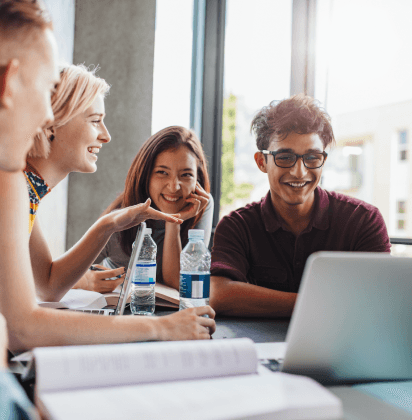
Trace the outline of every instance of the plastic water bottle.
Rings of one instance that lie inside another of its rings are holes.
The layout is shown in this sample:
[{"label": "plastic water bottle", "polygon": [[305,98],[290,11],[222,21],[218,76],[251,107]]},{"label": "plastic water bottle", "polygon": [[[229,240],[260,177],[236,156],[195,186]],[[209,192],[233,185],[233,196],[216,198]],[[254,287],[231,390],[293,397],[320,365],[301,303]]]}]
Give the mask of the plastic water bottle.
[{"label": "plastic water bottle", "polygon": [[211,255],[203,242],[204,236],[204,230],[193,229],[188,231],[188,237],[189,241],[181,253],[180,258],[180,301],[179,310],[194,307],[209,305],[210,275],[210,271]]},{"label": "plastic water bottle", "polygon": [[143,242],[140,253],[135,265],[132,280],[132,286],[131,301],[130,305],[131,311],[134,315],[152,315],[155,310],[155,293],[156,271],[156,258],[157,246],[151,236],[152,231],[151,228],[146,228],[144,234]]}]

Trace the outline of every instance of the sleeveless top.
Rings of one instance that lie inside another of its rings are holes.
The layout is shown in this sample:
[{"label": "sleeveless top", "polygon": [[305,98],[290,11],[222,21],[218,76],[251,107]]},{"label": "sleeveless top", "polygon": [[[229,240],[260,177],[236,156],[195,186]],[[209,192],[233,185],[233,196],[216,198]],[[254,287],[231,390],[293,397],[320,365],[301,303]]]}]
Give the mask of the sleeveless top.
[{"label": "sleeveless top", "polygon": [[27,165],[23,172],[26,178],[28,188],[30,204],[29,219],[29,235],[31,232],[33,227],[37,212],[41,199],[51,191],[51,190],[39,173],[31,165],[27,163]]}]

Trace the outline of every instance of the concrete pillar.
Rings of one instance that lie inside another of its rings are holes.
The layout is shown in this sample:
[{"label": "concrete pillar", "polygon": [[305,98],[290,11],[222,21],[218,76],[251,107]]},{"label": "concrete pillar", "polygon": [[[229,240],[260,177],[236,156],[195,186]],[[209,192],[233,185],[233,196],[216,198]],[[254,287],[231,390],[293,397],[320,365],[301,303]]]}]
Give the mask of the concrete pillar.
[{"label": "concrete pillar", "polygon": [[67,231],[66,247],[71,247],[86,231],[123,188],[126,175],[132,160],[142,144],[151,135],[152,98],[156,0],[77,0],[76,5],[74,54],[73,62],[97,65],[101,67],[98,74],[112,86],[110,93],[106,100],[106,117],[105,121],[112,138],[110,144],[105,144],[100,152],[97,164],[98,170],[93,174],[74,173],[69,175]]}]

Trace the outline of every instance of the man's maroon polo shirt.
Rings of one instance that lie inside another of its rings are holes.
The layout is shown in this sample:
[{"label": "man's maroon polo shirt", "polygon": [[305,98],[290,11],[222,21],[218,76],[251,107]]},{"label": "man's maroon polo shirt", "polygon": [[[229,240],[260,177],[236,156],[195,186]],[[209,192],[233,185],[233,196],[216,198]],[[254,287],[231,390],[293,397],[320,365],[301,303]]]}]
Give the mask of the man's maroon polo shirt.
[{"label": "man's maroon polo shirt", "polygon": [[325,191],[318,187],[315,191],[315,206],[312,219],[306,229],[297,237],[292,233],[285,230],[272,205],[270,192],[259,202],[252,203],[229,214],[220,221],[216,229],[212,253],[211,275],[226,277],[232,280],[245,282],[281,291],[297,292],[299,287],[305,263],[309,255],[317,251],[351,251],[390,252],[390,243],[385,223],[381,214],[377,208],[360,200],[337,193]]}]

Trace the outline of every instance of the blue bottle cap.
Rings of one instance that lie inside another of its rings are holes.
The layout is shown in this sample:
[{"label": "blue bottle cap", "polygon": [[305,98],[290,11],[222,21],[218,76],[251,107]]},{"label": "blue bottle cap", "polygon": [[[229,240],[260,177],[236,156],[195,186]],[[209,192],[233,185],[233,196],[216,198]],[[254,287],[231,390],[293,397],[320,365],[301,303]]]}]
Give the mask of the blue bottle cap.
[{"label": "blue bottle cap", "polygon": [[188,238],[191,239],[198,239],[203,240],[204,238],[204,230],[202,229],[189,229],[188,234]]}]

